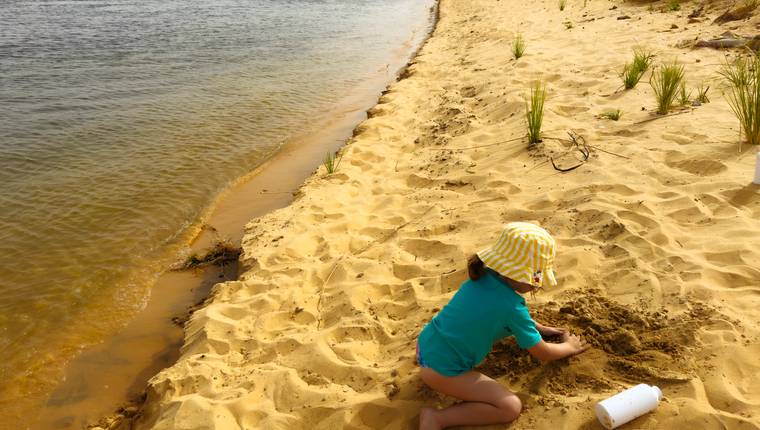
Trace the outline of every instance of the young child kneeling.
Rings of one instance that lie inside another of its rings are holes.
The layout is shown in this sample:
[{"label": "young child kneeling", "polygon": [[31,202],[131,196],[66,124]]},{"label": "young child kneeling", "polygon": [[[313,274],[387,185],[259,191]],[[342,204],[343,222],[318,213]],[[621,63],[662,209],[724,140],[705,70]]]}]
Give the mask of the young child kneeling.
[{"label": "young child kneeling", "polygon": [[[556,252],[556,241],[543,229],[531,223],[515,222],[506,225],[497,241],[493,246],[470,257],[468,264],[469,281],[464,282],[449,302],[422,330],[417,341],[417,356],[421,378],[431,389],[464,401],[441,410],[426,408],[420,412],[420,429],[426,430],[465,425],[482,425],[511,422],[519,416],[522,406],[520,399],[512,392],[494,380],[472,369],[482,361],[490,351],[494,342],[505,337],[514,336],[518,345],[543,363],[582,353],[588,348],[583,340],[561,328],[547,327],[533,321],[521,295],[535,291],[545,285],[554,286],[556,282],[552,267]],[[541,336],[562,336],[563,343],[546,343]]]}]

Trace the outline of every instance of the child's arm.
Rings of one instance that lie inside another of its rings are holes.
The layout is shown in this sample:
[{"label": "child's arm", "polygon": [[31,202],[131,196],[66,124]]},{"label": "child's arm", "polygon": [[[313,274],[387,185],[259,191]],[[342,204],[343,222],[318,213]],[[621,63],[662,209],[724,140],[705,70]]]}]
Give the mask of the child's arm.
[{"label": "child's arm", "polygon": [[558,344],[546,342],[542,340],[527,350],[531,355],[543,362],[547,362],[552,361],[570,356],[579,354],[587,350],[590,346],[584,341],[577,336],[564,332],[563,335],[563,342]]}]

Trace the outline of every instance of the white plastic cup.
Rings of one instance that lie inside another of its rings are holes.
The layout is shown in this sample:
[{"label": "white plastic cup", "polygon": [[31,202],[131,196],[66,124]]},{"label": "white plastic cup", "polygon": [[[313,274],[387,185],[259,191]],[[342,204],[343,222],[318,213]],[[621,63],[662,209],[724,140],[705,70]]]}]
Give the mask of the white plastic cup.
[{"label": "white plastic cup", "polygon": [[756,160],[755,173],[753,183],[756,184],[760,185],[760,151],[759,151],[756,156]]},{"label": "white plastic cup", "polygon": [[597,403],[595,409],[596,415],[601,424],[607,429],[614,429],[642,415],[655,409],[662,397],[662,392],[658,387],[645,384],[640,384]]}]

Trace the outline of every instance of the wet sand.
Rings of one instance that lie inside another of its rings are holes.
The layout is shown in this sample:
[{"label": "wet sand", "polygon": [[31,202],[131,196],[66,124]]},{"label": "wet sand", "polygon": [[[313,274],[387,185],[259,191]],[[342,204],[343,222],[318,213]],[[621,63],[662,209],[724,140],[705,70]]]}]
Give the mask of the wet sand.
[{"label": "wet sand", "polygon": [[[215,285],[208,305],[194,313],[185,327],[185,342],[178,362],[151,379],[138,428],[305,428],[415,428],[420,407],[450,405],[454,400],[429,391],[419,380],[414,361],[414,343],[421,328],[447,301],[466,276],[465,257],[493,242],[503,222],[531,221],[548,229],[558,240],[558,286],[527,300],[538,321],[567,326],[594,346],[584,355],[542,366],[508,340],[498,344],[480,369],[520,394],[526,409],[511,429],[598,429],[592,405],[622,389],[640,382],[661,386],[665,399],[657,410],[633,422],[629,428],[710,429],[760,429],[760,329],[760,247],[754,238],[760,230],[760,186],[751,184],[756,147],[738,154],[738,123],[718,90],[724,54],[718,50],[682,48],[682,42],[715,36],[728,29],[751,35],[760,17],[721,25],[710,24],[728,4],[709,5],[698,20],[690,19],[691,3],[672,13],[665,6],[573,1],[562,12],[553,1],[528,4],[509,0],[441,1],[439,25],[399,82],[391,85],[347,144],[339,171],[329,175],[321,169],[308,179],[291,205],[249,222],[244,233],[240,280]],[[656,50],[656,63],[676,59],[685,66],[690,89],[705,81],[711,86],[710,103],[678,109],[673,116],[657,116],[648,73],[634,90],[622,91],[619,73],[637,44]],[[541,78],[548,86],[543,142],[530,148],[525,137],[524,98],[533,80]],[[554,169],[579,164],[583,157],[568,133],[583,137],[591,154],[580,167],[565,174]],[[525,56],[516,61],[508,49],[519,31],[528,43]],[[610,107],[624,110],[620,121],[603,120],[597,115]]]}]

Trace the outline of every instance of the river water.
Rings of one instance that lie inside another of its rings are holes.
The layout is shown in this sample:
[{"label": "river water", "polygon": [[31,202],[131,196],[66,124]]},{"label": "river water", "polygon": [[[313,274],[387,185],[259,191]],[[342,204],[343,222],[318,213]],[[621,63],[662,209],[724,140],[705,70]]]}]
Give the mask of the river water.
[{"label": "river water", "polygon": [[63,365],[86,347],[103,341],[124,326],[146,303],[153,282],[197,231],[217,194],[264,161],[292,136],[317,131],[326,114],[379,78],[393,79],[389,59],[410,54],[429,29],[431,0],[6,0],[0,3],[0,352],[0,424],[32,415],[61,378]]}]

